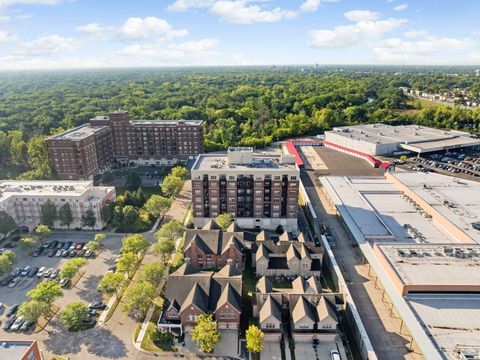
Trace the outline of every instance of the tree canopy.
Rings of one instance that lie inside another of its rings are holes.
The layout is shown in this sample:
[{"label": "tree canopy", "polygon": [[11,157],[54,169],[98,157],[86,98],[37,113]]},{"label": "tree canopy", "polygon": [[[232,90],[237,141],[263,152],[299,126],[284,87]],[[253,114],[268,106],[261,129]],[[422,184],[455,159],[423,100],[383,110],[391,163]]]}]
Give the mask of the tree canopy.
[{"label": "tree canopy", "polygon": [[219,342],[220,338],[220,334],[214,321],[212,315],[201,314],[198,319],[196,324],[191,333],[192,340],[197,343],[199,350],[208,353],[213,353],[215,345]]}]

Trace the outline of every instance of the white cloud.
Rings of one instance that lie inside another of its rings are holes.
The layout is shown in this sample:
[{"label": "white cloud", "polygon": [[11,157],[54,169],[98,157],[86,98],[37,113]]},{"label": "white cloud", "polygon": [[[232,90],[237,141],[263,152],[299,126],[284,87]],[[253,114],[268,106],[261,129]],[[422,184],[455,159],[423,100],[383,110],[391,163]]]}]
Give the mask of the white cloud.
[{"label": "white cloud", "polygon": [[390,32],[409,21],[405,19],[391,18],[383,20],[378,20],[379,14],[375,12],[360,10],[355,10],[344,13],[344,17],[356,23],[349,25],[339,25],[332,29],[321,29],[311,30],[309,33],[311,46],[315,48],[340,48],[366,45],[368,46],[379,40],[383,34]]},{"label": "white cloud", "polygon": [[367,21],[372,21],[378,19],[378,18],[380,14],[377,12],[375,12],[367,10],[353,10],[345,13],[344,16],[349,20],[354,22]]},{"label": "white cloud", "polygon": [[218,16],[223,20],[228,22],[242,24],[249,24],[259,22],[276,22],[285,19],[291,19],[305,13],[314,12],[320,7],[320,0],[304,0],[296,10],[290,10],[277,7],[272,9],[268,9],[258,4],[270,1],[268,0],[177,0],[167,8],[170,11],[185,11],[191,8],[208,8],[211,13]]},{"label": "white cloud", "polygon": [[215,3],[215,0],[176,0],[175,2],[167,7],[167,10],[172,11],[179,12],[188,10],[190,8],[207,8],[211,6]]},{"label": "white cloud", "polygon": [[75,29],[76,31],[81,32],[88,34],[91,38],[99,40],[106,39],[108,39],[111,35],[112,31],[116,30],[115,29],[114,27],[104,26],[98,23],[91,23],[85,25],[79,26]]},{"label": "white cloud", "polygon": [[166,33],[172,29],[171,25],[165,20],[154,17],[138,18],[140,17],[133,17],[128,19],[119,29],[118,32],[121,37],[131,40],[146,39],[153,35],[162,34]]},{"label": "white cloud", "polygon": [[13,35],[12,35],[5,31],[0,30],[0,44],[10,42],[15,40],[17,38]]},{"label": "white cloud", "polygon": [[56,34],[40,37],[33,41],[20,44],[17,47],[14,51],[14,55],[25,55],[29,56],[46,55],[69,52],[75,51],[78,47],[78,43],[77,39],[63,37]]},{"label": "white cloud", "polygon": [[403,3],[403,4],[398,5],[393,8],[394,11],[402,11],[407,9],[408,8],[408,4],[407,3]]},{"label": "white cloud", "polygon": [[115,38],[121,41],[145,41],[157,37],[173,38],[178,37],[182,37],[188,35],[188,29],[175,29],[165,20],[154,17],[138,18],[140,17],[130,17],[123,24],[117,27],[113,26],[107,26],[97,23],[92,23],[80,26],[76,28],[76,31],[88,34],[91,38],[99,40],[104,39]]},{"label": "white cloud", "polygon": [[[397,38],[391,38],[383,41],[382,44],[374,49],[374,53],[379,61],[387,63],[418,64],[438,64],[446,62],[450,56],[454,56],[460,54],[459,50],[467,48],[475,44],[475,42],[467,38],[460,39],[454,38],[430,36],[424,32],[417,32],[415,40],[411,37],[412,33],[406,32],[410,36],[405,39]],[[464,63],[464,58],[459,61]]]},{"label": "white cloud", "polygon": [[427,36],[429,34],[424,30],[412,30],[405,32],[403,35],[407,38],[414,38]]}]

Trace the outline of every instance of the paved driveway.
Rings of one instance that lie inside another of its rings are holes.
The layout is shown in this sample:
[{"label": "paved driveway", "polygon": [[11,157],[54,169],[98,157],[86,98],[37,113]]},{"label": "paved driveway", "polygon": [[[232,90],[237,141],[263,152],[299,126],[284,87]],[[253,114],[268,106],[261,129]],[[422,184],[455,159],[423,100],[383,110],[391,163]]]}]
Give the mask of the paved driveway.
[{"label": "paved driveway", "polygon": [[280,345],[278,342],[266,341],[263,348],[261,353],[260,354],[260,358],[263,360],[282,360]]}]

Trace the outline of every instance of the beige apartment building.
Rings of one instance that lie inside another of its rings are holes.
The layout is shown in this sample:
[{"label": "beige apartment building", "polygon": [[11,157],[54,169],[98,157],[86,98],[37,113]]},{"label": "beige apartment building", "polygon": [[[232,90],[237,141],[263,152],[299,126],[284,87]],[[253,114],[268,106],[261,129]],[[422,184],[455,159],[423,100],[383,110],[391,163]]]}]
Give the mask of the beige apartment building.
[{"label": "beige apartment building", "polygon": [[[59,209],[63,204],[68,203],[72,210],[74,219],[70,227],[71,229],[82,228],[81,219],[85,212],[89,209],[93,210],[96,218],[96,223],[94,229],[98,230],[102,229],[105,225],[101,220],[100,211],[106,201],[116,199],[115,187],[93,186],[93,181],[28,181],[4,180],[0,182],[0,209],[6,212],[12,216],[18,226],[22,226],[31,230],[41,223],[41,206],[48,198]],[[55,221],[55,228],[68,228]]]}]

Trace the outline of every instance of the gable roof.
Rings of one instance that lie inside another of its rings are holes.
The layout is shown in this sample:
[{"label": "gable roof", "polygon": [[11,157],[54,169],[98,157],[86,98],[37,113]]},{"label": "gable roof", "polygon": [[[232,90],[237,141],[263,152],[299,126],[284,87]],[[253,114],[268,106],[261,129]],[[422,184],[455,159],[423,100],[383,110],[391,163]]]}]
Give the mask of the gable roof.
[{"label": "gable roof", "polygon": [[198,283],[195,283],[194,285],[185,299],[180,309],[180,313],[187,309],[192,305],[194,305],[201,310],[206,313],[208,310],[208,305],[207,298],[208,296]]},{"label": "gable roof", "polygon": [[198,271],[194,266],[189,263],[184,263],[183,265],[178,268],[175,272],[171,274],[171,276],[180,275],[187,275],[197,273]]},{"label": "gable roof", "polygon": [[267,238],[265,230],[262,230],[258,235],[257,233],[256,240],[257,241],[263,241],[267,240]]},{"label": "gable roof", "polygon": [[263,293],[268,293],[272,292],[273,288],[273,286],[271,280],[265,276],[262,276],[258,281],[256,285],[256,288],[258,292]]},{"label": "gable roof", "polygon": [[217,310],[222,306],[226,304],[230,304],[232,306],[240,312],[241,311],[241,307],[239,297],[240,296],[229,282],[224,288],[221,294],[216,306],[216,310]]},{"label": "gable roof", "polygon": [[300,233],[300,234],[297,239],[298,242],[301,243],[305,243],[306,241],[305,237],[304,237],[303,233]]},{"label": "gable roof", "polygon": [[298,251],[294,245],[293,246],[293,242],[289,247],[286,253],[287,262],[295,258],[300,259],[301,257]]},{"label": "gable roof", "polygon": [[221,228],[214,220],[210,220],[201,228],[204,230],[221,230]]},{"label": "gable roof", "polygon": [[310,254],[310,250],[306,247],[304,243],[300,243],[299,246],[299,250],[301,259],[306,258],[311,258]]},{"label": "gable roof", "polygon": [[290,241],[290,237],[288,232],[286,231],[284,231],[279,237],[279,241],[282,242],[288,242]]},{"label": "gable roof", "polygon": [[313,275],[306,280],[308,287],[306,291],[308,293],[319,294],[322,292],[322,288],[320,283]]},{"label": "gable roof", "polygon": [[312,304],[302,296],[300,296],[298,300],[291,313],[292,315],[292,320],[293,322],[297,322],[301,320],[306,317],[313,322],[317,321],[316,320],[315,313]]},{"label": "gable roof", "polygon": [[322,297],[316,307],[318,317],[319,321],[322,321],[329,317],[334,319],[334,320],[338,322],[338,319],[335,311],[329,301],[324,298],[326,297]]},{"label": "gable roof", "polygon": [[261,243],[257,250],[255,254],[255,258],[257,261],[262,258],[269,259],[269,251],[266,246],[265,247],[263,243]]},{"label": "gable roof", "polygon": [[243,244],[237,237],[234,233],[224,233],[223,236],[222,244],[223,250],[222,248],[221,254],[222,254],[227,251],[230,247],[230,245],[233,245],[235,249],[240,252],[243,252],[245,248]]},{"label": "gable roof", "polygon": [[240,232],[242,231],[240,227],[234,222],[236,221],[233,221],[226,229],[225,231],[228,232]]},{"label": "gable roof", "polygon": [[245,248],[243,243],[244,237],[244,233],[240,232],[229,232],[213,229],[208,230],[201,228],[203,229],[186,230],[185,241],[183,249],[184,252],[191,248],[192,244],[194,244],[205,254],[214,254],[219,255],[224,253],[228,249],[230,244],[233,244],[239,252],[243,252]]},{"label": "gable roof", "polygon": [[266,320],[271,316],[272,316],[281,323],[282,319],[281,312],[277,303],[269,294],[259,313],[259,321],[262,322]]}]

